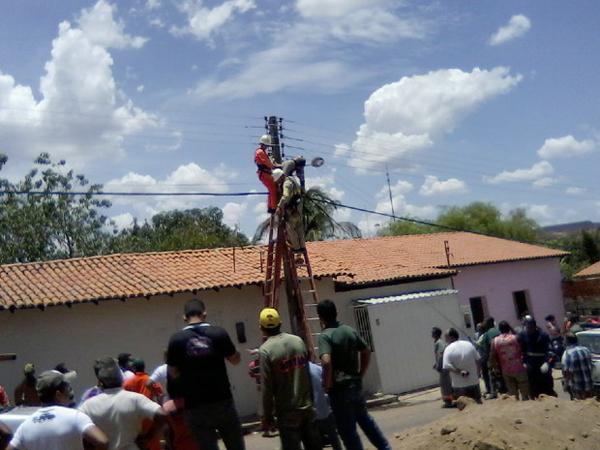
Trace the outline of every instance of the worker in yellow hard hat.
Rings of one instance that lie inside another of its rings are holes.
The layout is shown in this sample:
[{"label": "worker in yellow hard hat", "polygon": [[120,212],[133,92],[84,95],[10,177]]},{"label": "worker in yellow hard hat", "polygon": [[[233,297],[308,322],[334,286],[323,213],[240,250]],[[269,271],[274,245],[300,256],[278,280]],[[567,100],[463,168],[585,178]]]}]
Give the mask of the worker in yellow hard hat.
[{"label": "worker in yellow hard hat", "polygon": [[322,450],[319,432],[315,422],[315,412],[313,404],[310,377],[308,365],[309,357],[307,349],[301,338],[291,334],[281,332],[281,318],[279,312],[273,308],[265,308],[260,312],[259,321],[261,330],[267,339],[259,348],[260,368],[262,384],[263,420],[267,426],[272,425],[276,416],[281,439],[282,449],[300,450],[301,441],[305,450]]}]

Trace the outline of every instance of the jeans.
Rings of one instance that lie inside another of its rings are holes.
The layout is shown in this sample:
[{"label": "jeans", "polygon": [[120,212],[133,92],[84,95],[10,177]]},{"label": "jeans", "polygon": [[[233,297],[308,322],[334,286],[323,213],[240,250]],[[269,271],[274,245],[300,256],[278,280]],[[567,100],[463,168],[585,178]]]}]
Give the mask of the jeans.
[{"label": "jeans", "polygon": [[195,438],[200,448],[204,450],[219,450],[217,432],[218,431],[227,450],[245,450],[245,446],[240,421],[232,399],[200,405],[184,411],[186,421],[191,433]]},{"label": "jeans", "polygon": [[278,421],[278,425],[282,450],[313,450],[322,450],[321,441],[315,419],[314,411],[311,409],[309,410],[301,410],[283,414]]},{"label": "jeans", "polygon": [[332,413],[328,417],[316,421],[318,429],[320,433],[323,446],[327,444],[331,445],[333,450],[342,450],[342,448],[337,430],[335,424],[335,420]]},{"label": "jeans", "polygon": [[363,446],[357,431],[357,423],[369,440],[378,450],[391,450],[391,447],[372,417],[367,413],[366,403],[362,394],[360,384],[345,386],[335,386],[330,393],[330,402],[336,422],[339,434],[344,444],[346,450],[364,450]]}]

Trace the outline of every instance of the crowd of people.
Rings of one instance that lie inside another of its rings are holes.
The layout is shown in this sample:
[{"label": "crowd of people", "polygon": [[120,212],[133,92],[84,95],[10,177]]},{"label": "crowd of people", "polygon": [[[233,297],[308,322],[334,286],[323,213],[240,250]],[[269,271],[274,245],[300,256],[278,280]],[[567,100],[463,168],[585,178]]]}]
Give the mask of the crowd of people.
[{"label": "crowd of people", "polygon": [[[459,332],[452,327],[443,334],[441,328],[433,327],[431,336],[434,342],[434,369],[438,371],[440,389],[443,402],[442,407],[454,407],[459,396],[469,397],[481,404],[483,399],[494,399],[500,394],[507,394],[521,400],[535,399],[541,395],[557,396],[554,386],[553,369],[561,367],[563,377],[563,387],[572,399],[585,399],[593,396],[593,365],[590,350],[578,344],[577,332],[582,331],[576,315],[568,313],[562,326],[558,325],[555,317],[551,314],[545,317],[545,331],[540,327],[532,316],[525,315],[520,328],[515,331],[507,321],[500,321],[497,326],[492,316],[477,325],[475,339],[459,340]],[[482,396],[480,385],[481,378],[486,390]]]},{"label": "crowd of people", "polygon": [[[239,365],[241,356],[224,328],[208,323],[206,307],[200,299],[192,299],[184,305],[185,327],[171,336],[165,356],[165,362],[151,374],[146,373],[144,362],[126,353],[98,358],[92,366],[98,383],[85,391],[78,403],[71,386],[75,374],[62,364],[37,376],[33,364],[25,365],[24,378],[15,391],[15,404],[40,407],[22,422],[13,435],[8,427],[0,422],[0,449],[23,450],[143,449],[159,450],[163,439],[171,450],[218,450],[218,437],[228,450],[245,450],[245,440],[231,390],[226,364]],[[258,319],[264,340],[257,351],[258,359],[254,367],[260,380],[263,423],[267,430],[277,429],[282,450],[317,450],[328,444],[335,449],[360,450],[364,448],[357,430],[361,428],[371,444],[380,450],[392,448],[367,409],[362,390],[362,379],[369,366],[370,350],[356,330],[338,321],[335,303],[325,299],[316,306],[323,329],[318,341],[318,361],[311,361],[311,354],[300,337],[284,332],[278,310],[263,308]]]}]

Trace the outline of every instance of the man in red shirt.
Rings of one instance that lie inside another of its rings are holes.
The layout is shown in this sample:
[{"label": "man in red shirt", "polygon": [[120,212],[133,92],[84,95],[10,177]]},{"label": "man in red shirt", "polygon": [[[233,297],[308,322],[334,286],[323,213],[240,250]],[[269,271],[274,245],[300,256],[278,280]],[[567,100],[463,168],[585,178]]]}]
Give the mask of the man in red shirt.
[{"label": "man in red shirt", "polygon": [[268,190],[268,213],[273,214],[277,208],[278,192],[278,188],[272,177],[272,170],[277,167],[281,167],[277,164],[273,163],[268,154],[267,149],[271,144],[271,137],[266,134],[262,136],[261,135],[259,147],[255,151],[255,155],[254,160],[258,168],[257,173],[259,179]]}]

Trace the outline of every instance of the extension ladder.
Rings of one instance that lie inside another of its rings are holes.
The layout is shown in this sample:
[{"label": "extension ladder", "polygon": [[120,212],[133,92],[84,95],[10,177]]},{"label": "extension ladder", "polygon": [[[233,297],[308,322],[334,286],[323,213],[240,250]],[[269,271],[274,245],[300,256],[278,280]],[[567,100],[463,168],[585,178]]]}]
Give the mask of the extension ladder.
[{"label": "extension ladder", "polygon": [[[293,295],[297,300],[297,311],[290,311],[290,315],[296,317],[302,333],[311,358],[314,359],[317,349],[315,345],[321,330],[316,308],[319,301],[316,285],[308,253],[306,249],[300,252],[294,252],[288,244],[285,222],[283,216],[277,224],[274,216],[270,218],[269,230],[268,251],[267,256],[264,288],[264,297],[265,307],[279,308],[279,296],[282,277],[281,271],[282,267],[287,266]],[[296,261],[297,255],[302,255],[302,264]],[[304,269],[305,274],[299,275],[298,269]]]}]

